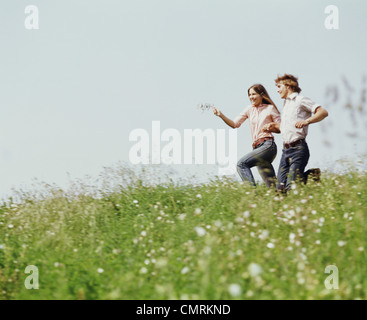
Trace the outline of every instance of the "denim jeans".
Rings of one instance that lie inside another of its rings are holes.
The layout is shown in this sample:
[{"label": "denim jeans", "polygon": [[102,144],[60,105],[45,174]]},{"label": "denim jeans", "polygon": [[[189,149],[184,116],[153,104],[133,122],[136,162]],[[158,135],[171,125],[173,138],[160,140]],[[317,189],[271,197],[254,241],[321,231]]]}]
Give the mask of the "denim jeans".
[{"label": "denim jeans", "polygon": [[282,191],[286,191],[290,189],[290,185],[292,181],[298,180],[304,182],[304,170],[308,162],[310,155],[308,146],[305,141],[295,147],[291,147],[287,149],[283,149],[280,163],[278,172],[277,189]]},{"label": "denim jeans", "polygon": [[257,166],[260,175],[268,187],[275,186],[276,182],[276,178],[274,169],[271,163],[275,159],[277,152],[277,146],[273,140],[266,140],[265,142],[259,145],[251,152],[247,154],[238,161],[237,166],[237,170],[240,176],[243,181],[248,181],[251,185],[256,186],[254,178],[250,168]]}]

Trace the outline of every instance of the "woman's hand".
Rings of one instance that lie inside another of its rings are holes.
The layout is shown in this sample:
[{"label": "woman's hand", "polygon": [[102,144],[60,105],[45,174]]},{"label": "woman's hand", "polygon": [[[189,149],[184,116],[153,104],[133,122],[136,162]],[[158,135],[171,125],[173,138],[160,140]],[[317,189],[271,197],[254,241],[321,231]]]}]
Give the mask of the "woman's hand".
[{"label": "woman's hand", "polygon": [[236,126],[233,120],[230,119],[225,116],[221,111],[214,107],[212,107],[214,115],[218,116],[219,117],[229,126],[233,128],[236,128]]},{"label": "woman's hand", "polygon": [[214,115],[219,116],[221,116],[222,112],[221,114],[221,111],[214,107],[213,106],[213,111]]},{"label": "woman's hand", "polygon": [[262,131],[265,132],[269,132],[280,133],[280,127],[279,123],[272,122],[272,123],[267,124],[263,126]]}]

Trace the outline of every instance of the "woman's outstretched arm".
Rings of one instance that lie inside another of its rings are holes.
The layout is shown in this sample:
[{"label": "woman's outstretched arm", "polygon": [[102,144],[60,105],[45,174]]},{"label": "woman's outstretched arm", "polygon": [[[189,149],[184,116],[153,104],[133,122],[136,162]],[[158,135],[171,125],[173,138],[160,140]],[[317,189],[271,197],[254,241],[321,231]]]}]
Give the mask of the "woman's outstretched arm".
[{"label": "woman's outstretched arm", "polygon": [[221,111],[214,107],[213,108],[213,113],[217,116],[221,118],[227,125],[233,128],[236,128],[236,126],[233,120],[230,119],[225,116]]}]

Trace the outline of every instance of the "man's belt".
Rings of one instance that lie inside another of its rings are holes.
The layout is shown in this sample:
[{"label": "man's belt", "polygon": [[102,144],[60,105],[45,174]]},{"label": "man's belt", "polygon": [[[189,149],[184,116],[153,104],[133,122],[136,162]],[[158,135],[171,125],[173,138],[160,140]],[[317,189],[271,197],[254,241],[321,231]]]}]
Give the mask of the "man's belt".
[{"label": "man's belt", "polygon": [[305,139],[300,139],[298,140],[297,140],[291,143],[285,143],[283,144],[283,148],[286,149],[293,147],[294,147],[305,142]]}]

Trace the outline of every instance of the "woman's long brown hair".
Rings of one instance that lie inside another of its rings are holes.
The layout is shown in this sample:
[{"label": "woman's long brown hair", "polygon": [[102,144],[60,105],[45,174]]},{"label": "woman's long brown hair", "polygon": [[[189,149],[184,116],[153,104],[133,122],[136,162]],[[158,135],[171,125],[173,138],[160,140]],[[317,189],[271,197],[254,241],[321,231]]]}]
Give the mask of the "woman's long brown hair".
[{"label": "woman's long brown hair", "polygon": [[263,102],[263,103],[266,102],[269,104],[273,105],[278,112],[280,113],[274,102],[273,102],[264,86],[260,84],[255,84],[249,88],[248,91],[248,96],[249,94],[250,89],[254,89],[255,92],[262,96]]}]

